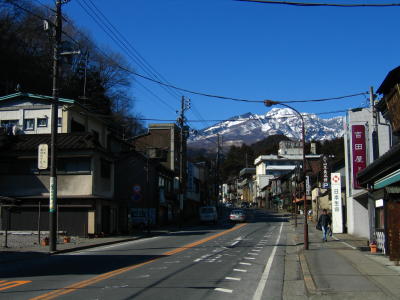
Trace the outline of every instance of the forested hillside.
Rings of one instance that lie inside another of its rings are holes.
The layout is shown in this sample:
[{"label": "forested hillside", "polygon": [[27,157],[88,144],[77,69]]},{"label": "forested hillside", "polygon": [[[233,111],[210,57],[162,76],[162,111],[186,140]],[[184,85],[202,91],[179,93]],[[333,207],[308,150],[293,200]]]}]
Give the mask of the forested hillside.
[{"label": "forested hillside", "polygon": [[[80,54],[62,56],[60,72],[60,97],[71,98],[86,106],[95,113],[104,114],[117,121],[121,125],[120,130],[124,130],[126,134],[134,134],[142,128],[136,120],[133,110],[133,99],[129,92],[131,84],[131,78],[126,70],[119,66],[129,67],[119,54],[101,51],[90,38],[75,26],[66,15],[63,22],[62,51],[80,51]],[[42,6],[36,6],[33,2],[25,0],[0,1],[0,96],[15,93],[18,85],[22,92],[36,93],[46,95],[52,95],[52,81],[53,29],[51,25],[53,18],[53,11]],[[50,25],[47,31],[44,26],[44,20],[48,20]]]}]

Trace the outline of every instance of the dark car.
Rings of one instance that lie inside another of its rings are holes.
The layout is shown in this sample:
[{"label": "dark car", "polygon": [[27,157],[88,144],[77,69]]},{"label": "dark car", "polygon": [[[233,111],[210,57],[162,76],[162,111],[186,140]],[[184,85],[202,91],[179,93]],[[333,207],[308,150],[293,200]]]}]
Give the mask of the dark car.
[{"label": "dark car", "polygon": [[249,204],[246,202],[242,202],[241,204],[241,208],[249,208]]}]

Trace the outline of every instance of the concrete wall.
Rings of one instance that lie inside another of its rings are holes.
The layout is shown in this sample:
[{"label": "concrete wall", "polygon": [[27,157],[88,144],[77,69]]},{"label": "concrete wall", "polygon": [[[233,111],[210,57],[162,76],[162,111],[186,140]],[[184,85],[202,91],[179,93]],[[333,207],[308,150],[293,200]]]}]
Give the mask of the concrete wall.
[{"label": "concrete wall", "polygon": [[347,228],[348,232],[354,235],[365,238],[369,238],[369,219],[367,203],[367,198],[363,201],[357,201],[351,197],[347,197]]},{"label": "concrete wall", "polygon": [[73,120],[84,126],[85,126],[86,132],[93,133],[91,132],[95,132],[97,133],[99,137],[99,142],[102,147],[107,148],[107,137],[108,131],[105,124],[101,121],[98,119],[89,116],[85,113],[82,113],[82,115],[79,111],[73,110],[69,110],[67,114],[68,118],[68,125],[69,131],[67,132],[71,132],[70,128],[70,124],[72,120]]},{"label": "concrete wall", "polygon": [[[49,193],[49,175],[15,175],[9,174],[0,176],[0,190],[1,194],[5,195],[18,197],[27,196],[35,196]],[[57,178],[58,185],[57,186],[59,196],[67,196],[90,195],[92,194],[92,175],[58,175]]]},{"label": "concrete wall", "polygon": [[[109,159],[105,158],[100,155],[95,155],[92,160],[92,170],[93,178],[92,176],[93,193],[94,195],[103,197],[108,198],[112,198],[114,195],[114,162]],[[109,178],[102,177],[101,172],[101,161],[102,159],[110,163],[110,173]]]}]

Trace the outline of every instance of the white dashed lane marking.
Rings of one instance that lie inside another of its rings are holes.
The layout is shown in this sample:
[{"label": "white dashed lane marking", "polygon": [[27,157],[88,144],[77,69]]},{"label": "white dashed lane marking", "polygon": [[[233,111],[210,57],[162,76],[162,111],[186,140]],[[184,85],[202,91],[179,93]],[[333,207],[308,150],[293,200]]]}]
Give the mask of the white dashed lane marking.
[{"label": "white dashed lane marking", "polygon": [[247,272],[247,270],[243,269],[233,269],[233,271],[240,272]]},{"label": "white dashed lane marking", "polygon": [[225,279],[229,280],[240,281],[241,279],[242,278],[232,277],[225,277]]},{"label": "white dashed lane marking", "polygon": [[176,264],[181,262],[179,261],[171,261],[167,262],[163,262],[166,264]]},{"label": "white dashed lane marking", "polygon": [[218,291],[227,293],[231,293],[234,291],[230,289],[219,288],[215,288],[215,291]]},{"label": "white dashed lane marking", "polygon": [[251,263],[241,262],[239,262],[239,264],[244,265],[249,265],[247,266],[253,265]]},{"label": "white dashed lane marking", "polygon": [[256,258],[252,257],[244,257],[244,259],[250,260],[254,260]]},{"label": "white dashed lane marking", "polygon": [[241,241],[239,240],[236,241],[231,244],[230,243],[230,247],[234,247],[236,245]]}]

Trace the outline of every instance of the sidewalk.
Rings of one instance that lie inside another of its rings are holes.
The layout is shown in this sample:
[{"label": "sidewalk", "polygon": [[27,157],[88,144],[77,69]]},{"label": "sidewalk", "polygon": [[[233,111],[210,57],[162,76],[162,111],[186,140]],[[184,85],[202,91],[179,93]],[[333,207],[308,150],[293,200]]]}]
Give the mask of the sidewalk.
[{"label": "sidewalk", "polygon": [[298,225],[295,229],[292,221],[291,223],[295,236],[301,269],[308,299],[400,299],[400,267],[395,265],[388,258],[381,254],[372,254],[368,251],[360,251],[366,248],[367,240],[347,234],[336,234],[326,242],[322,242],[322,235],[321,231],[316,230],[313,222],[309,221],[309,250],[303,250],[304,226],[304,219],[298,219]]}]

